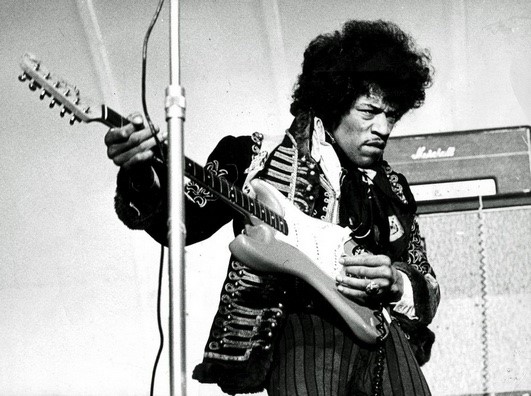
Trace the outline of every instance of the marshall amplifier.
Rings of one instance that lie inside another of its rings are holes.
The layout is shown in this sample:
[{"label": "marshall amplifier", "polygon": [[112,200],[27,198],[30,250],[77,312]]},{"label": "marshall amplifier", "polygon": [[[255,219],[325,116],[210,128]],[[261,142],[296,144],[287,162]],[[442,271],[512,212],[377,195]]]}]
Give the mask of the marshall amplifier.
[{"label": "marshall amplifier", "polygon": [[385,158],[396,171],[404,174],[410,183],[414,195],[417,201],[419,213],[443,212],[498,207],[525,205],[531,204],[531,169],[530,126],[512,127],[439,133],[391,138],[385,152]]}]

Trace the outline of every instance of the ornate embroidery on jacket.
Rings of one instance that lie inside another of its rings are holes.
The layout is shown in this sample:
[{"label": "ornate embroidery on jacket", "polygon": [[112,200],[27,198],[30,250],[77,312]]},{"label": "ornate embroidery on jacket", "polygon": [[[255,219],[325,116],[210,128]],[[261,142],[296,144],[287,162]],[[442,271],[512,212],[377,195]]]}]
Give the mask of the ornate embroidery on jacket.
[{"label": "ornate embroidery on jacket", "polygon": [[[190,180],[184,187],[184,192],[187,197],[201,207],[203,207],[210,201],[214,201],[218,199],[217,197],[205,188]],[[228,172],[224,169],[219,169],[219,162],[215,160],[207,163],[204,167],[204,169],[219,177],[226,176]]]},{"label": "ornate embroidery on jacket", "polygon": [[389,181],[390,181],[391,187],[393,191],[402,202],[406,204],[408,203],[406,198],[403,192],[403,186],[399,183],[399,179],[398,176],[387,163],[384,163],[383,168]]},{"label": "ornate embroidery on jacket", "polygon": [[433,270],[428,261],[424,239],[420,236],[419,227],[416,217],[411,228],[411,235],[408,250],[408,263],[424,275],[424,279],[426,280],[428,288],[428,299],[425,303],[429,308],[430,315],[432,318],[435,314],[440,300],[440,289]]},{"label": "ornate embroidery on jacket", "polygon": [[318,213],[322,213],[319,216],[321,220],[334,223],[338,223],[338,200],[335,192],[329,181],[326,178],[324,174],[320,174],[320,183],[324,190],[323,206],[320,211],[314,210],[314,217],[318,216]]},{"label": "ornate embroidery on jacket", "polygon": [[318,194],[320,173],[314,160],[304,157],[298,158],[297,150],[292,140],[293,146],[289,147],[280,145],[273,153],[269,165],[262,176],[266,181],[272,185],[292,202],[296,206],[302,211],[307,214],[313,213],[313,208]]},{"label": "ornate embroidery on jacket", "polygon": [[408,249],[408,263],[424,275],[429,274],[434,277],[434,273],[428,261],[424,241],[420,235],[418,223],[416,219],[412,222],[411,230],[411,234]]},{"label": "ornate embroidery on jacket", "polygon": [[257,169],[262,169],[264,165],[268,155],[267,151],[261,151],[262,143],[264,138],[263,134],[258,132],[254,132],[251,137],[253,144],[251,149],[252,151],[252,158],[251,162],[249,166],[245,171],[246,174],[250,173]]},{"label": "ornate embroidery on jacket", "polygon": [[[278,300],[278,296],[272,297],[279,293],[273,286],[275,278],[267,275],[259,276],[251,272],[249,268],[235,260],[231,260],[229,270],[221,297],[221,301],[211,331],[211,336],[204,355],[207,358],[212,358],[227,361],[244,361],[248,360],[253,349],[258,348],[268,350],[271,346],[272,329],[278,327],[278,322],[283,316],[282,306],[264,308],[270,300]],[[253,297],[250,305],[249,296]]]}]

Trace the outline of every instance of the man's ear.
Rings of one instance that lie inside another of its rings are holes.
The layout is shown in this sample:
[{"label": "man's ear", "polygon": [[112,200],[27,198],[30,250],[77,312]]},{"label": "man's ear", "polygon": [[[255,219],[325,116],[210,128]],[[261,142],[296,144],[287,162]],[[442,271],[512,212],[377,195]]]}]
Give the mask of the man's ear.
[{"label": "man's ear", "polygon": [[318,133],[319,136],[324,136],[325,132],[324,124],[323,124],[322,120],[318,117],[314,117],[314,131]]}]

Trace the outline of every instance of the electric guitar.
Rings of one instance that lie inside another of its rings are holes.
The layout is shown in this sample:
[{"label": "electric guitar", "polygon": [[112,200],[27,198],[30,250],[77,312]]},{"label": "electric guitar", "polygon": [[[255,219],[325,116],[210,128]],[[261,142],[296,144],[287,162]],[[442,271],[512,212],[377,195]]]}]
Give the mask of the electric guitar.
[{"label": "electric guitar", "polygon": [[[207,189],[232,207],[245,215],[253,227],[249,227],[229,245],[231,252],[244,263],[257,271],[289,273],[303,279],[323,295],[342,317],[352,331],[361,341],[372,344],[384,339],[388,333],[387,323],[383,319],[382,312],[355,303],[336,290],[335,276],[342,271],[342,266],[338,261],[343,254],[352,255],[356,244],[350,237],[350,230],[306,215],[299,210],[271,185],[259,179],[251,181],[251,196],[232,185],[225,179],[219,178],[190,159],[185,157],[184,172],[188,178]],[[119,127],[128,124],[128,120],[103,104],[94,105],[81,96],[78,88],[61,79],[55,78],[33,55],[25,54],[22,58],[20,65],[24,73],[18,77],[20,81],[29,81],[29,88],[34,91],[39,90],[41,99],[51,98],[50,107],[59,106],[61,118],[68,115],[71,124],[78,122],[99,122],[111,127]]]}]

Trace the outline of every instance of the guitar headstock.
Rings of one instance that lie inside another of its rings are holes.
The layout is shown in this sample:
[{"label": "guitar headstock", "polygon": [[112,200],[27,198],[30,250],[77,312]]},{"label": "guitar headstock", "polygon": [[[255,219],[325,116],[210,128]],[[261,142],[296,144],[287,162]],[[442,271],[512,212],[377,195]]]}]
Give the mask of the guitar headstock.
[{"label": "guitar headstock", "polygon": [[95,105],[82,98],[77,87],[60,78],[55,77],[44,65],[31,54],[27,53],[23,55],[20,63],[23,73],[18,77],[21,82],[29,80],[29,88],[33,91],[40,90],[40,99],[43,100],[47,97],[52,98],[48,107],[61,106],[60,115],[62,118],[66,115],[70,115],[70,124],[77,122],[90,122],[95,121],[104,122],[105,116],[103,113],[106,109],[103,105]]}]

